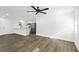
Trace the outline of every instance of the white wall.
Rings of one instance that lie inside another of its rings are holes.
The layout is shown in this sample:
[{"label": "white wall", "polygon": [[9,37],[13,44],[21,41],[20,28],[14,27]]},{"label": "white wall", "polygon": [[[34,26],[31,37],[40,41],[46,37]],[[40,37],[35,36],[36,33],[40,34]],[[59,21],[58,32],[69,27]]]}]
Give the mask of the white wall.
[{"label": "white wall", "polygon": [[46,15],[42,15],[42,14],[37,15],[36,21],[37,23],[37,28],[36,26],[37,30],[37,35],[45,36],[48,37],[53,38],[57,38],[69,41],[73,41],[74,39],[74,16],[73,12],[74,8],[72,7],[49,7],[49,12],[48,10]]},{"label": "white wall", "polygon": [[[27,29],[25,25],[26,25],[28,24],[24,21],[25,22],[21,24],[23,24],[23,28],[22,26],[21,30],[18,22],[21,20],[13,20],[2,18],[0,18],[0,35],[8,34],[17,33],[15,34],[25,35],[29,35],[29,33],[30,29],[28,27]],[[25,23],[25,24],[24,25],[24,23]]]},{"label": "white wall", "polygon": [[79,14],[77,17],[77,35],[75,41],[78,49],[79,51]]},{"label": "white wall", "polygon": [[0,18],[0,35],[6,34],[11,32],[11,26],[12,28],[10,21],[9,20],[4,18]]},{"label": "white wall", "polygon": [[74,42],[79,52],[79,7],[75,7],[75,38]]}]

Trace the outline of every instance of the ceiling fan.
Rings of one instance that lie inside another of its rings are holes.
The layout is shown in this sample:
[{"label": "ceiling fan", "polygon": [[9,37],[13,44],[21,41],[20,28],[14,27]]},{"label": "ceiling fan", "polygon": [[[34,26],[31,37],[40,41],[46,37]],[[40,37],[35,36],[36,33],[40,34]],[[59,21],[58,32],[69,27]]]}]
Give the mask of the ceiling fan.
[{"label": "ceiling fan", "polygon": [[48,14],[46,12],[42,12],[50,9],[48,8],[40,9],[38,5],[37,7],[31,6],[35,11],[26,11],[29,12],[36,12],[35,15],[39,14],[37,13]]}]

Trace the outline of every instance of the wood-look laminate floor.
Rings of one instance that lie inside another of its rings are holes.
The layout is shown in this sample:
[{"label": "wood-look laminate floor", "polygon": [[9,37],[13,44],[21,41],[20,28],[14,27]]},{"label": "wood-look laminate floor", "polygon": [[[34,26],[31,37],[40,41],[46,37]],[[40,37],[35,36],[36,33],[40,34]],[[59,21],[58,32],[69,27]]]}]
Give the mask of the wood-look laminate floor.
[{"label": "wood-look laminate floor", "polygon": [[52,39],[45,37],[33,35],[27,36],[23,36],[16,34],[6,34],[8,35],[4,35],[0,36],[0,52],[37,52],[35,51],[44,52],[77,52],[78,51],[73,42],[70,42],[62,40],[56,39]]}]

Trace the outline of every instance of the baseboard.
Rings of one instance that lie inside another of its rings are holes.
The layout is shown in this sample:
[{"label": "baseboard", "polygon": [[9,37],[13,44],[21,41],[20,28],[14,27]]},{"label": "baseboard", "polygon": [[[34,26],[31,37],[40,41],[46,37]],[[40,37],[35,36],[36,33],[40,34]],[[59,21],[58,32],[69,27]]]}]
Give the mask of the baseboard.
[{"label": "baseboard", "polygon": [[74,40],[70,40],[69,38],[69,40],[64,38],[57,37],[49,36],[41,34],[35,34],[37,35],[46,37],[51,38],[60,39],[58,40],[63,40],[67,41],[74,42]]},{"label": "baseboard", "polygon": [[55,38],[56,39],[63,40],[67,41],[74,42],[74,40],[67,39],[59,37],[51,37],[50,35],[50,38]]},{"label": "baseboard", "polygon": [[76,41],[74,41],[75,45],[79,52],[79,47]]}]

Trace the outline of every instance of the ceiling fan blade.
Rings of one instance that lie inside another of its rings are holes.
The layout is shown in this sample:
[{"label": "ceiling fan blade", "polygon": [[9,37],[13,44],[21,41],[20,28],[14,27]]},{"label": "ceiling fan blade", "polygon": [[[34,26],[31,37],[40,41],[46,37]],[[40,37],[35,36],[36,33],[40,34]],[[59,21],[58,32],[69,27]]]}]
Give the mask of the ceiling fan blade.
[{"label": "ceiling fan blade", "polygon": [[39,13],[37,12],[35,15],[37,15]]},{"label": "ceiling fan blade", "polygon": [[49,10],[49,8],[46,8],[39,11]]},{"label": "ceiling fan blade", "polygon": [[29,12],[37,12],[35,11],[26,11]]},{"label": "ceiling fan blade", "polygon": [[34,6],[31,6],[36,12],[37,10]]},{"label": "ceiling fan blade", "polygon": [[41,12],[39,13],[48,14],[45,12]]}]

